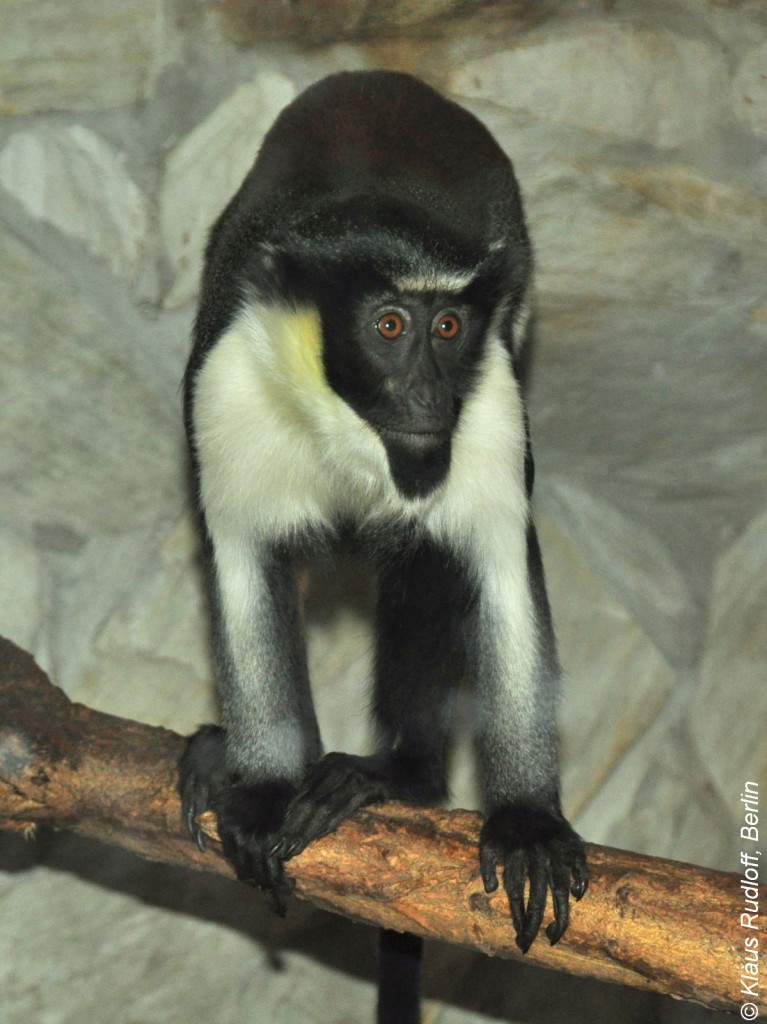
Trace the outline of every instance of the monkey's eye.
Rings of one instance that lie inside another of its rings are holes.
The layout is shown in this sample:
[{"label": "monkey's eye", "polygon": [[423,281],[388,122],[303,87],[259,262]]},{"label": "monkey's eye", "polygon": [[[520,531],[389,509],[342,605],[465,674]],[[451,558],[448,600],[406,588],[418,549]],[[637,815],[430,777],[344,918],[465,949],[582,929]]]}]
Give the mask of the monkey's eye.
[{"label": "monkey's eye", "polygon": [[389,310],[384,312],[377,318],[376,327],[380,335],[387,340],[395,340],[402,335],[405,330],[405,322],[402,314],[395,310]]},{"label": "monkey's eye", "polygon": [[442,339],[451,340],[455,338],[459,333],[461,329],[461,321],[457,314],[450,312],[442,312],[435,319],[432,326],[432,332]]}]

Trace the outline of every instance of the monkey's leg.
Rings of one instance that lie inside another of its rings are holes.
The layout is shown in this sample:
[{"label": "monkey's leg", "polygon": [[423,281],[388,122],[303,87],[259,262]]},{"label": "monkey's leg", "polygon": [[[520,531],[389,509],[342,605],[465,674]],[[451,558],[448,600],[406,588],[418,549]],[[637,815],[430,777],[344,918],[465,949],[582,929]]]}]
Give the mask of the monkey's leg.
[{"label": "monkey's leg", "polygon": [[284,910],[283,894],[286,887],[281,861],[269,850],[309,765],[320,757],[320,738],[310,693],[295,574],[288,556],[270,547],[254,553],[249,543],[234,543],[218,538],[214,546],[215,589],[214,608],[217,629],[218,677],[224,727],[205,726],[192,737],[181,762],[180,790],[187,823],[198,843],[203,843],[195,818],[208,807],[216,812],[224,851],[240,878],[264,889],[278,911]]},{"label": "monkey's leg", "polygon": [[291,804],[273,851],[283,858],[297,855],[308,843],[334,830],[343,820],[361,806],[392,799],[422,805],[434,804],[446,796],[446,750],[455,686],[463,671],[462,634],[471,595],[460,570],[445,550],[430,542],[423,542],[419,547],[394,554],[379,570],[374,712],[380,735],[379,752],[367,758],[335,752],[327,755],[309,772],[302,788]]}]

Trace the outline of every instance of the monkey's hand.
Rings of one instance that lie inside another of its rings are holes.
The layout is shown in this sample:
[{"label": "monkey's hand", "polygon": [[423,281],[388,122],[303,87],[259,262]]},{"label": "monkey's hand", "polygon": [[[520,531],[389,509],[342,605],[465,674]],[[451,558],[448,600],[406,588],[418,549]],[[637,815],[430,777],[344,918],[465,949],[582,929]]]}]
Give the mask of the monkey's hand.
[{"label": "monkey's hand", "polygon": [[[553,897],[554,919],[545,930],[552,946],[561,938],[569,922],[569,893],[579,901],[587,891],[588,878],[583,841],[560,813],[521,804],[500,807],[489,815],[480,833],[480,866],[485,892],[492,893],[498,888],[497,866],[499,862],[503,865],[503,883],[508,899],[516,934],[516,944],[526,953],[541,927],[549,887]],[[524,902],[525,883],[529,878],[529,894],[526,907]]]},{"label": "monkey's hand", "polygon": [[225,762],[224,730],[216,726],[203,726],[190,739],[180,762],[180,778],[179,787],[185,821],[200,850],[205,850],[207,840],[197,821],[198,815],[210,808],[217,815],[217,827],[225,855],[236,871],[238,878],[263,890],[274,910],[283,917],[286,912],[286,897],[293,888],[284,874],[282,861],[270,852],[288,806],[296,791],[290,783],[276,780],[247,784],[227,770]]},{"label": "monkey's hand", "polygon": [[331,833],[359,808],[389,800],[424,806],[433,805],[445,797],[446,790],[442,764],[431,757],[414,758],[394,749],[367,756],[362,756],[336,752],[329,753],[311,768],[288,809],[271,852],[284,860],[298,855],[309,843]]},{"label": "monkey's hand", "polygon": [[389,795],[386,778],[379,758],[359,756],[335,752],[328,754],[311,769],[299,791],[287,810],[284,822],[270,852],[275,856],[286,859],[296,856],[311,842],[331,833],[347,818],[361,807],[387,799]]}]

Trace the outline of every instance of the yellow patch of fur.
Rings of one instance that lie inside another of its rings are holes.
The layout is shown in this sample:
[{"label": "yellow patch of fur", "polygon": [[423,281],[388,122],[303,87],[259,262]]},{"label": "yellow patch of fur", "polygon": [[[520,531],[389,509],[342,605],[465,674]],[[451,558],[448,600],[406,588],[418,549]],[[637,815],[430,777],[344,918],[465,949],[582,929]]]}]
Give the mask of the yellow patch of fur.
[{"label": "yellow patch of fur", "polygon": [[273,346],[276,359],[287,380],[294,385],[327,388],[322,362],[322,330],[319,312],[315,309],[310,308],[289,312],[281,311],[273,326],[274,332]]}]

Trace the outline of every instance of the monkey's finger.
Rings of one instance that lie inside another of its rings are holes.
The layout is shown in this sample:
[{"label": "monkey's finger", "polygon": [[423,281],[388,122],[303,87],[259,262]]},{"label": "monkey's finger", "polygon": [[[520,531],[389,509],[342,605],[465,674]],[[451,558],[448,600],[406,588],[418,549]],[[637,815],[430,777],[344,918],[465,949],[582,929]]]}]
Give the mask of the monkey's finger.
[{"label": "monkey's finger", "polygon": [[540,852],[533,851],[527,856],[529,884],[529,895],[524,917],[522,932],[517,937],[517,943],[523,952],[527,951],[537,935],[541,926],[545,909],[548,890],[548,883],[547,856]]},{"label": "monkey's finger", "polygon": [[324,833],[321,818],[321,811],[310,793],[305,792],[296,796],[289,806],[282,824],[269,849],[269,855],[283,860],[298,855],[312,839]]},{"label": "monkey's finger", "polygon": [[313,792],[299,795],[290,805],[276,841],[270,849],[271,855],[286,859],[295,856],[313,841],[331,833],[347,818],[360,808],[383,799],[383,790],[380,783],[367,779],[360,773],[355,771],[347,774],[331,786],[325,784]]},{"label": "monkey's finger", "polygon": [[287,912],[286,898],[292,890],[292,884],[284,875],[281,862],[265,853],[260,846],[251,849],[227,834],[221,837],[225,854],[234,868],[239,880],[263,892],[272,910],[280,916],[285,916]]},{"label": "monkey's finger", "polygon": [[495,892],[498,888],[499,884],[497,873],[497,866],[500,859],[500,853],[493,844],[487,842],[480,845],[480,871],[485,891],[488,894]]},{"label": "monkey's finger", "polygon": [[196,829],[196,823],[197,809],[192,801],[182,797],[185,814],[184,814],[186,829],[193,837]]},{"label": "monkey's finger", "polygon": [[581,900],[588,890],[589,876],[588,869],[585,862],[585,857],[581,856],[571,866],[572,873],[574,880],[570,890],[576,900]]},{"label": "monkey's finger", "polygon": [[551,878],[551,887],[554,912],[554,920],[547,926],[546,934],[551,946],[559,941],[567,928],[569,921],[569,895],[570,867],[561,863],[552,867]]},{"label": "monkey's finger", "polygon": [[208,839],[206,834],[195,821],[192,828],[190,830],[193,837],[200,852],[205,853],[207,849]]},{"label": "monkey's finger", "polygon": [[196,790],[194,795],[185,804],[185,819],[187,830],[195,841],[200,851],[204,853],[207,848],[207,837],[205,833],[198,823],[197,818],[208,806],[208,792],[207,787],[203,787],[202,798],[200,789]]},{"label": "monkey's finger", "polygon": [[239,844],[221,836],[226,858],[232,865],[239,880],[255,887],[260,887],[260,880],[250,852]]},{"label": "monkey's finger", "polygon": [[285,875],[281,861],[264,852],[260,856],[260,887],[264,893],[271,908],[278,916],[285,917],[287,913],[287,905],[286,898],[294,890],[291,882]]},{"label": "monkey's finger", "polygon": [[[535,937],[534,925],[537,904],[533,903],[534,874],[530,865],[528,855],[525,850],[514,850],[505,858],[503,882],[511,913],[516,935],[516,944],[525,953]],[[526,908],[524,899],[525,885],[529,875],[531,894]]]},{"label": "monkey's finger", "polygon": [[[197,818],[208,806],[208,799],[207,786],[204,790],[196,789],[187,795],[186,790],[182,798],[182,806],[184,813],[184,819],[187,830],[195,842],[201,852],[205,852],[207,848],[207,836],[198,823]],[[201,792],[204,794],[201,799]]]},{"label": "monkey's finger", "polygon": [[527,875],[527,857],[524,850],[516,849],[506,856],[504,863],[504,887],[507,897],[517,938],[517,944],[526,952],[520,943],[520,937],[525,933],[525,921],[526,913],[524,903],[524,888]]}]

